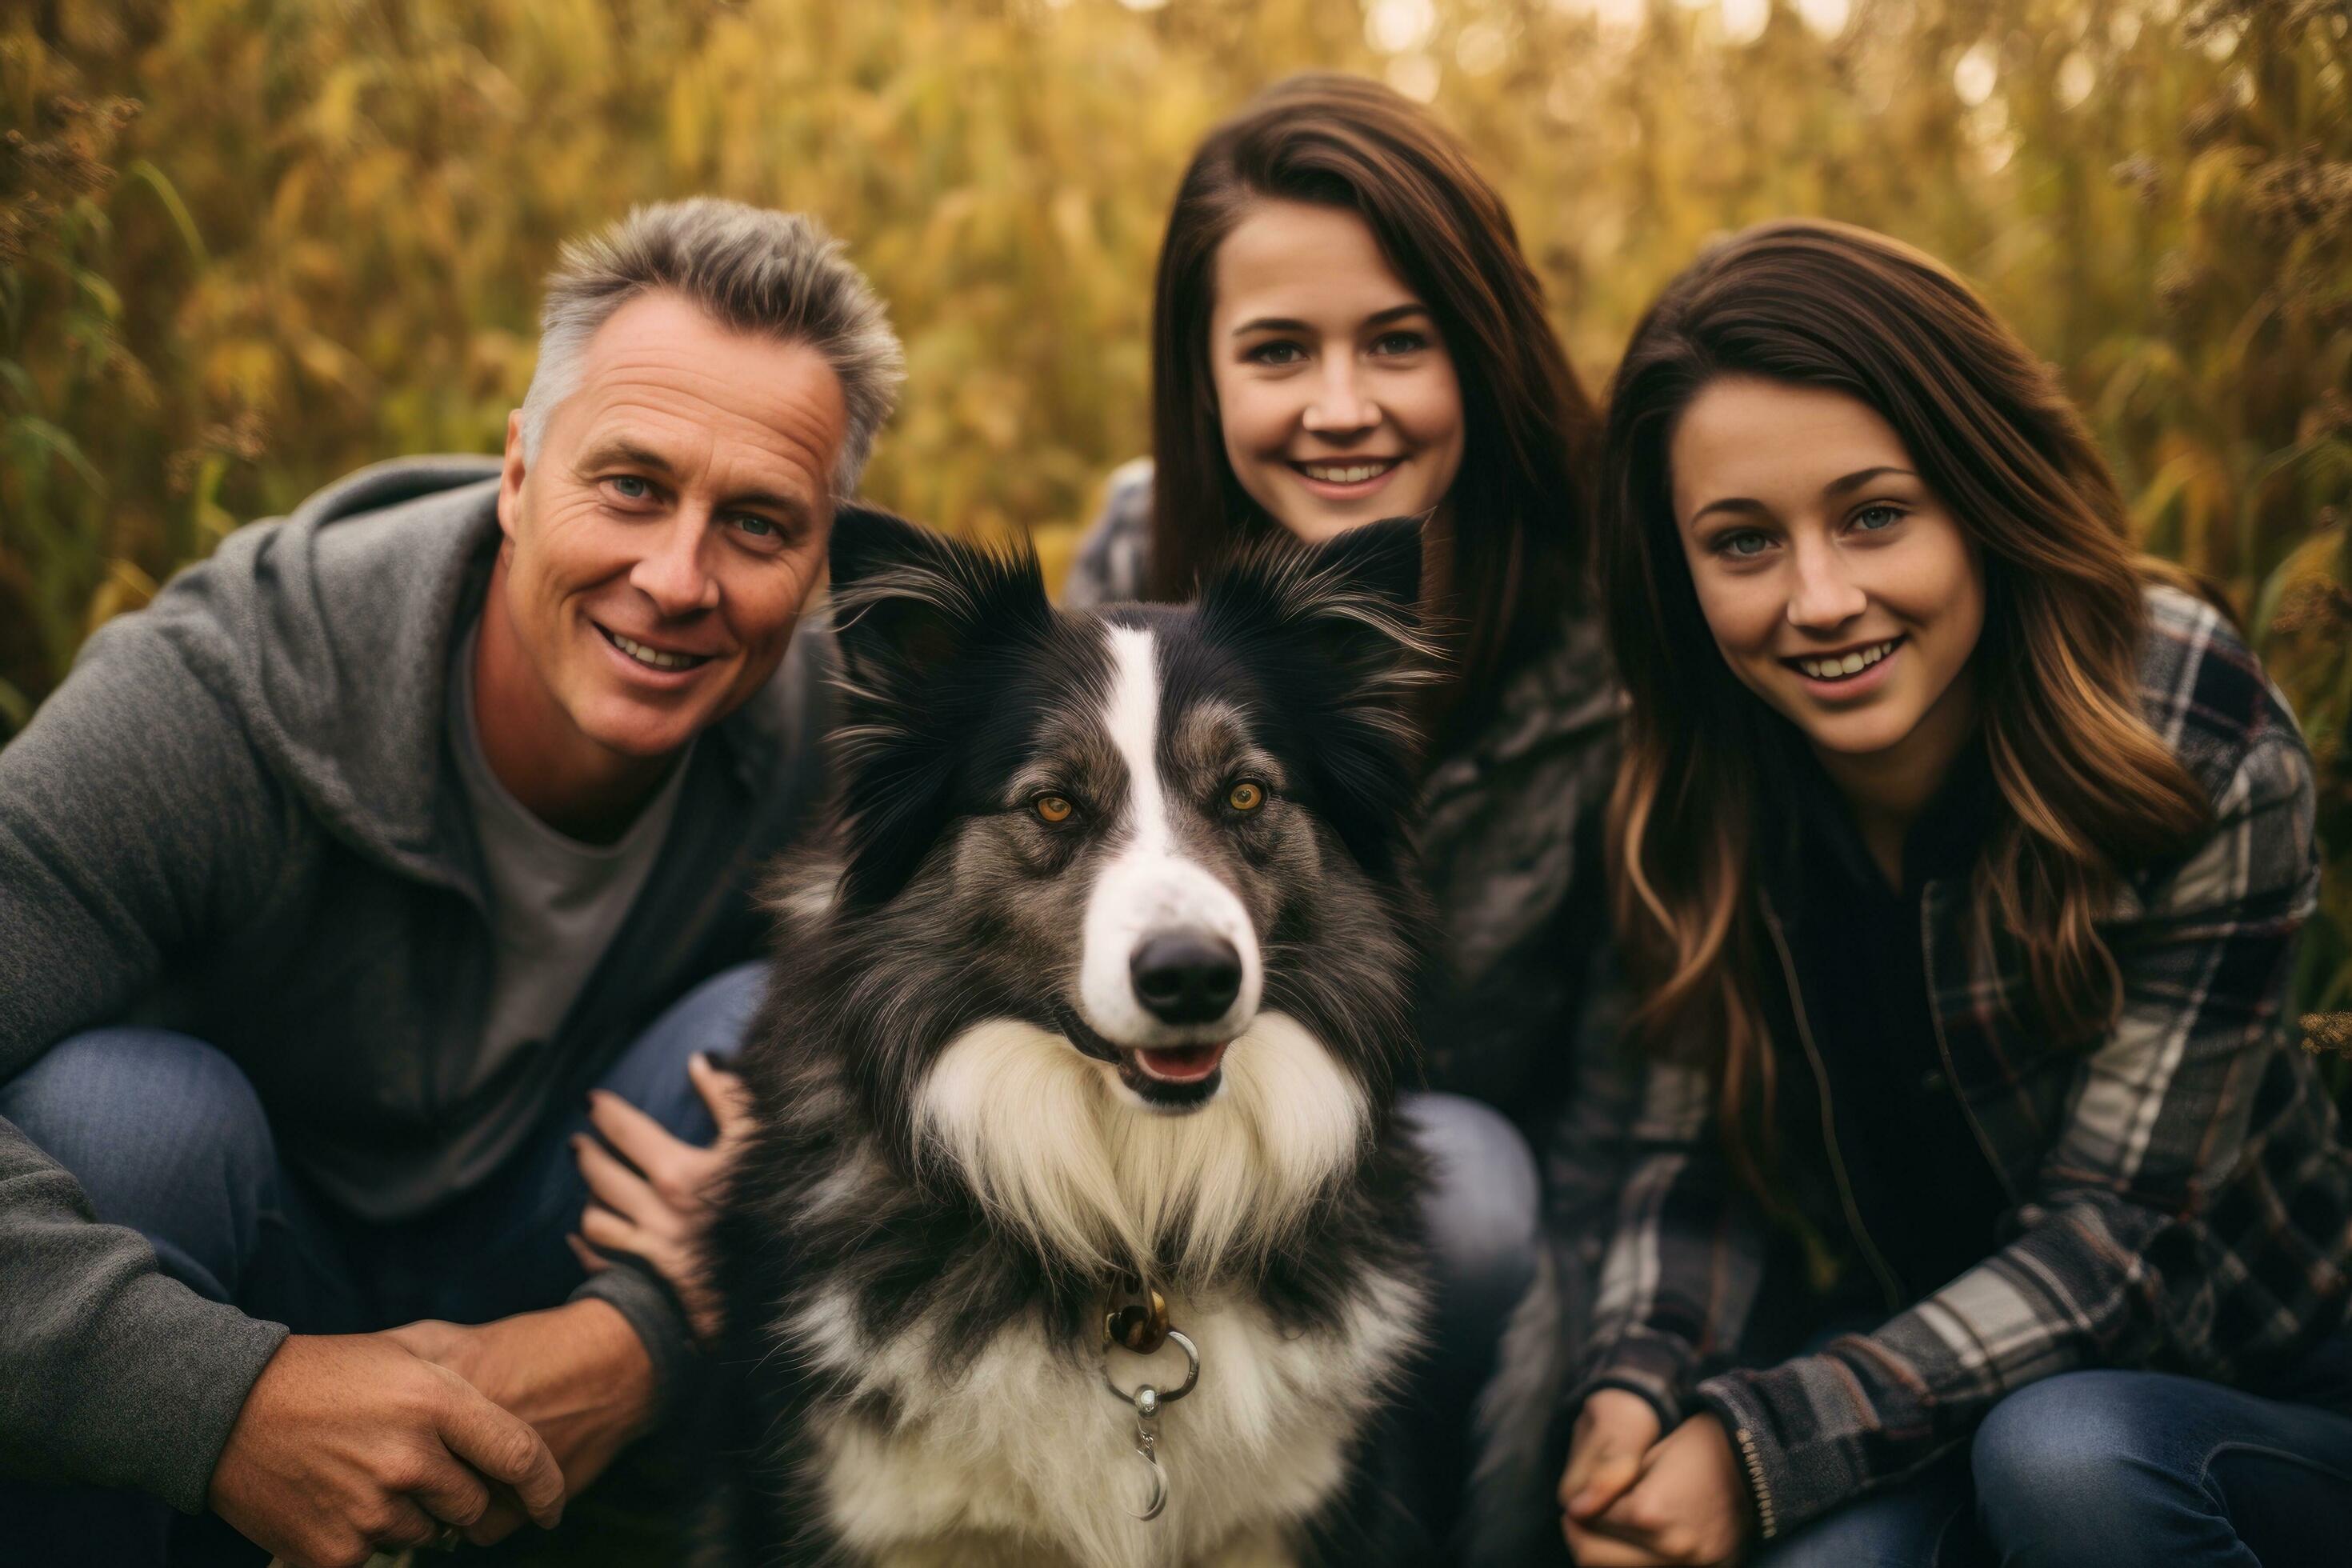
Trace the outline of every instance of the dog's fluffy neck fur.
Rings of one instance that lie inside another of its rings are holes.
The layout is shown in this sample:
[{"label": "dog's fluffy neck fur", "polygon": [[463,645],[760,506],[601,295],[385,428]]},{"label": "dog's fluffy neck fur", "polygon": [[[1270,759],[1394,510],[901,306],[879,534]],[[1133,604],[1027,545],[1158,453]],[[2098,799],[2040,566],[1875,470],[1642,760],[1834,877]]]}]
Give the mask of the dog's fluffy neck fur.
[{"label": "dog's fluffy neck fur", "polygon": [[966,1031],[939,1058],[918,1100],[917,1159],[945,1158],[997,1225],[1033,1246],[1041,1258],[1090,1275],[1121,1271],[1158,1281],[1208,1284],[1233,1266],[1257,1267],[1296,1236],[1333,1183],[1349,1173],[1369,1145],[1370,1112],[1363,1094],[1294,1018],[1264,1013],[1229,1050],[1221,1095],[1184,1116],[1142,1113],[1117,1099],[1110,1070],[1037,1026],[1004,1018]]},{"label": "dog's fluffy neck fur", "polygon": [[[1227,1053],[1223,1092],[1188,1115],[1152,1115],[1118,1101],[1108,1069],[1040,1026],[986,1011],[988,993],[979,978],[946,973],[922,994],[876,989],[868,952],[909,940],[888,921],[845,921],[826,901],[802,898],[782,913],[798,980],[777,986],[760,1032],[794,1039],[793,1052],[754,1055],[743,1065],[773,1120],[746,1154],[740,1192],[769,1186],[789,1216],[791,1250],[814,1269],[856,1265],[861,1311],[872,1326],[910,1322],[944,1300],[977,1314],[989,1303],[1035,1298],[1049,1329],[1074,1347],[1094,1348],[1106,1298],[1137,1277],[1180,1294],[1239,1287],[1257,1293],[1290,1331],[1338,1321],[1351,1274],[1318,1242],[1362,1248],[1349,1261],[1409,1274],[1413,1245],[1379,1218],[1417,1179],[1389,1137],[1395,1112],[1336,1065],[1317,1037],[1390,1011],[1326,1016],[1310,996],[1287,997],[1297,1012],[1267,1009]],[[911,1083],[867,1042],[882,1030],[924,1032],[947,1042]],[[875,1268],[878,1236],[918,1239],[929,1267]],[[814,856],[780,874],[777,885],[805,888],[824,868]],[[937,1341],[944,1376],[966,1340]]]},{"label": "dog's fluffy neck fur", "polygon": [[[771,1188],[761,1210],[789,1224],[756,1224],[740,1245],[765,1247],[772,1328],[757,1338],[814,1396],[743,1438],[829,1476],[806,1527],[851,1553],[806,1561],[1021,1568],[1178,1568],[1208,1562],[1283,1567],[1305,1562],[1298,1522],[1345,1487],[1352,1458],[1347,1441],[1391,1389],[1425,1310],[1413,1245],[1401,1231],[1415,1176],[1409,1154],[1376,1136],[1368,1103],[1349,1085],[1345,1113],[1285,1128],[1264,1116],[1267,1094],[1302,1090],[1332,1108],[1310,1062],[1329,1060],[1297,1022],[1272,1014],[1228,1052],[1236,1074],[1216,1101],[1186,1118],[1147,1117],[1113,1099],[1099,1065],[1036,1026],[1002,1019],[964,1029],[939,1057],[912,1127],[877,1118],[826,1041],[802,1056],[775,1137],[751,1151],[761,1163],[793,1146],[788,1189]],[[1130,1516],[1144,1491],[1132,1414],[1103,1384],[1173,1385],[1182,1368],[1172,1347],[1148,1361],[1102,1347],[1101,1323],[1142,1238],[1154,1238],[1146,1268],[1202,1356],[1201,1385],[1163,1415],[1160,1454],[1174,1497],[1168,1515],[1146,1524]],[[746,1174],[751,1188],[785,1169]]]}]

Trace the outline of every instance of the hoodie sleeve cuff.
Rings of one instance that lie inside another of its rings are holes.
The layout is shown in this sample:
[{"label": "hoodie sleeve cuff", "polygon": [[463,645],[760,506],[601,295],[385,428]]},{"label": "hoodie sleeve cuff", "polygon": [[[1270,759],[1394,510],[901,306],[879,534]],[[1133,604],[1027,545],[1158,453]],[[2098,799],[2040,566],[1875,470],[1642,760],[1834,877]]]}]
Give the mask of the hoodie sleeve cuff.
[{"label": "hoodie sleeve cuff", "polygon": [[1695,1399],[1721,1421],[1740,1460],[1763,1539],[1773,1539],[1856,1497],[1865,1483],[1852,1451],[1834,1441],[1802,1439],[1820,1425],[1806,1388],[1807,1375],[1820,1376],[1821,1357],[1801,1357],[1770,1368],[1727,1373],[1700,1384]]},{"label": "hoodie sleeve cuff", "polygon": [[651,1363],[655,1388],[656,1419],[662,1422],[692,1405],[698,1393],[703,1364],[684,1310],[667,1283],[625,1260],[591,1277],[573,1291],[569,1300],[601,1300],[617,1310],[644,1343]]},{"label": "hoodie sleeve cuff", "polygon": [[1670,1336],[1636,1331],[1623,1337],[1597,1357],[1589,1373],[1575,1386],[1568,1404],[1577,1409],[1594,1392],[1601,1388],[1619,1388],[1643,1397],[1658,1415],[1661,1433],[1673,1431],[1687,1414],[1686,1394],[1694,1357],[1688,1346]]}]

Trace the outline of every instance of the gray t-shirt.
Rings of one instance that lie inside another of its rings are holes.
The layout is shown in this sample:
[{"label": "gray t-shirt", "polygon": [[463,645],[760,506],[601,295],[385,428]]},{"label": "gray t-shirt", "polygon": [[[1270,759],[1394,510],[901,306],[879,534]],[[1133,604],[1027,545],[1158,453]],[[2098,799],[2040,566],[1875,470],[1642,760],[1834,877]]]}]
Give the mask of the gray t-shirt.
[{"label": "gray t-shirt", "polygon": [[469,1051],[455,1050],[440,1066],[450,1099],[473,1109],[436,1162],[431,1177],[446,1194],[478,1180],[524,1140],[564,1080],[564,1066],[547,1049],[647,880],[676,814],[691,746],[676,759],[665,783],[622,837],[609,845],[584,844],[547,826],[512,796],[493,773],[480,742],[471,679],[478,625],[460,639],[450,676],[449,737],[474,824],[490,901],[495,946],[492,989],[481,1032]]}]

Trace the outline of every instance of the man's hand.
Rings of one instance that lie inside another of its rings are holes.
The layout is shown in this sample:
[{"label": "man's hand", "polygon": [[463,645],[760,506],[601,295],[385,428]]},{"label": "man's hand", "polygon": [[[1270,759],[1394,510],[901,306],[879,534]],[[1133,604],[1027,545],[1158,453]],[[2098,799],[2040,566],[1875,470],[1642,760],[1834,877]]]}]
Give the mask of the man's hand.
[{"label": "man's hand", "polygon": [[495,1485],[537,1522],[551,1527],[561,1514],[564,1479],[548,1447],[526,1422],[504,1411],[455,1373],[419,1357],[388,1335],[291,1336],[281,1344],[250,1390],[210,1479],[207,1500],[215,1514],[293,1568],[341,1568],[362,1563],[380,1547],[407,1547],[436,1538],[446,1524],[478,1527]]},{"label": "man's hand", "polygon": [[[1576,1550],[1580,1525],[1611,1506],[1634,1483],[1643,1460],[1661,1433],[1655,1408],[1639,1395],[1619,1388],[1601,1388],[1587,1397],[1573,1431],[1569,1459],[1558,1493],[1571,1549]],[[1585,1561],[1579,1550],[1578,1563]]]},{"label": "man's hand", "polygon": [[1651,1449],[1633,1487],[1602,1510],[1570,1524],[1570,1542],[1580,1568],[1651,1568],[1654,1565],[1705,1568],[1740,1562],[1753,1533],[1752,1507],[1735,1452],[1719,1419],[1710,1412],[1690,1417]]},{"label": "man's hand", "polygon": [[[654,1415],[655,1390],[650,1358],[628,1321],[606,1301],[587,1300],[469,1327],[428,1319],[390,1331],[383,1336],[461,1378],[499,1407],[536,1431],[560,1468],[559,1497],[574,1496],[603,1472],[621,1448],[649,1427]],[[530,1499],[499,1491],[467,1535],[479,1545],[501,1538],[530,1513]]]},{"label": "man's hand", "polygon": [[707,1342],[718,1333],[718,1306],[704,1277],[701,1249],[720,1179],[751,1126],[750,1096],[741,1079],[698,1053],[688,1061],[689,1079],[712,1112],[719,1138],[708,1147],[686,1143],[636,1107],[604,1090],[591,1094],[591,1121],[619,1158],[595,1138],[583,1133],[573,1140],[574,1153],[593,1196],[583,1215],[580,1234],[567,1238],[575,1256],[591,1274],[611,1266],[605,1252],[622,1252],[642,1258],[667,1280],[686,1310],[695,1333]]}]

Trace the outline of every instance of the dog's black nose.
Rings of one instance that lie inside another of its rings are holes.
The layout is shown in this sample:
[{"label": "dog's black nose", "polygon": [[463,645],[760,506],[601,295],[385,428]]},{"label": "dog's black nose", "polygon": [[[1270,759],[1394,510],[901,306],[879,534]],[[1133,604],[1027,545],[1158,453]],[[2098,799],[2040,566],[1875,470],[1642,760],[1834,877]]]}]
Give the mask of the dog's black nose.
[{"label": "dog's black nose", "polygon": [[1170,1024],[1202,1023],[1218,1018],[1229,1010],[1241,987],[1242,969],[1239,954],[1231,943],[1219,937],[1193,931],[1178,931],[1150,935],[1135,950],[1130,965],[1132,982],[1139,998],[1154,1016]]}]

